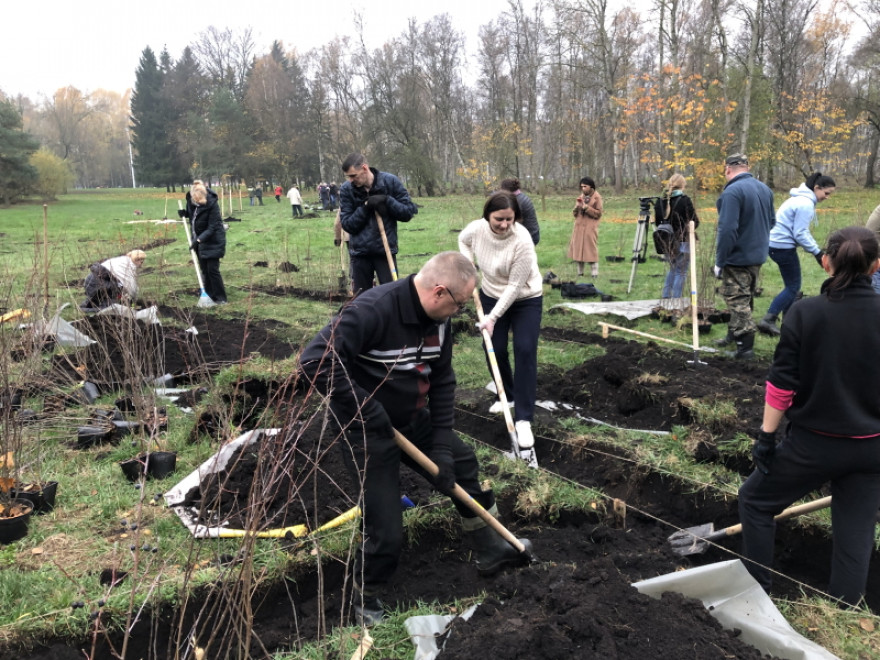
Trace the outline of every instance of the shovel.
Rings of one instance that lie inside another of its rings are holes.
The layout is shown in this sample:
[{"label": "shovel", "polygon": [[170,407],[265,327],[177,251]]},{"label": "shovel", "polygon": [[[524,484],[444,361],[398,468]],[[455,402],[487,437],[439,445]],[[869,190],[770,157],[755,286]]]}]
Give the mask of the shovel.
[{"label": "shovel", "polygon": [[[531,550],[530,543],[528,548],[518,539],[465,490],[456,483],[452,493],[455,498],[470,509],[524,557],[530,564],[538,561]],[[436,476],[439,472],[437,465],[395,428],[394,434],[395,440],[400,449],[416,462],[432,476]]]},{"label": "shovel", "polygon": [[337,209],[337,214],[335,224],[335,228],[338,228],[340,244],[339,246],[341,270],[338,279],[338,290],[340,294],[345,295],[347,294],[349,290],[348,275],[345,266],[344,248],[343,231],[341,227],[341,221],[340,217],[341,211]]},{"label": "shovel", "polygon": [[[712,523],[708,523],[675,532],[668,539],[673,552],[679,556],[686,556],[704,553],[709,547],[710,543],[738,534],[742,531],[742,525],[738,524],[716,531]],[[826,508],[831,505],[831,495],[823,498],[806,503],[790,507],[775,516],[774,520],[778,521]]]},{"label": "shovel", "polygon": [[[198,257],[195,251],[190,248],[190,252],[200,288],[200,295],[198,303],[198,307],[203,308],[209,308],[214,306],[215,304],[211,297],[206,293],[201,272],[198,261]],[[192,245],[192,238],[189,227],[188,220],[184,217],[183,224],[189,247]],[[178,208],[183,209],[180,201],[178,199]]]},{"label": "shovel", "polygon": [[398,281],[398,276],[397,271],[390,247],[385,230],[383,220],[380,214],[377,211],[375,215],[380,234],[383,244],[392,278],[392,281]]},{"label": "shovel", "polygon": [[[524,449],[519,446],[518,438],[510,410],[497,362],[491,337],[487,330],[482,328],[481,332],[488,357],[499,400],[502,404],[503,414],[512,445],[512,455],[526,461],[530,467],[538,468],[537,456],[534,448]],[[475,287],[473,294],[479,321],[483,323],[484,315],[478,291]]]},{"label": "shovel", "polygon": [[360,511],[359,507],[354,507],[321,526],[309,534],[307,526],[302,524],[287,527],[256,532],[250,532],[246,530],[234,529],[221,529],[218,534],[218,538],[241,538],[251,536],[258,538],[285,538],[291,535],[296,538],[301,538],[307,535],[311,535],[337,527],[355,518],[360,515]]}]

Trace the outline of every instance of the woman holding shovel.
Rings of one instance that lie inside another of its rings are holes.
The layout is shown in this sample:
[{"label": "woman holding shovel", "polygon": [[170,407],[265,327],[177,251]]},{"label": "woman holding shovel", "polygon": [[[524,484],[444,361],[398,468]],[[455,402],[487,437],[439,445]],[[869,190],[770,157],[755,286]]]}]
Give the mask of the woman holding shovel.
[{"label": "woman holding shovel", "polygon": [[[520,224],[521,212],[516,197],[509,192],[501,191],[490,196],[484,205],[483,217],[470,223],[459,235],[459,250],[479,267],[482,274],[479,296],[485,315],[479,326],[490,334],[504,390],[513,394],[509,403],[514,406],[515,428],[520,449],[529,449],[535,444],[531,428],[537,391],[537,349],[542,313],[543,286],[533,241],[528,231]],[[508,354],[508,335],[512,330],[515,372],[511,370]],[[502,403],[498,400],[489,412],[503,412]]]},{"label": "woman holding shovel", "polygon": [[[790,307],[767,379],[763,422],[751,451],[757,468],[739,490],[739,507],[747,568],[765,590],[770,588],[775,532],[774,515],[827,482],[831,483],[833,543],[829,594],[848,605],[857,605],[865,593],[869,562],[874,541],[875,514],[880,506],[880,405],[875,386],[876,374],[880,369],[880,335],[870,320],[880,317],[880,298],[871,287],[871,277],[880,265],[880,248],[873,232],[863,227],[848,227],[832,233],[820,261],[830,278],[823,283],[820,295],[805,299]],[[788,418],[788,430],[777,446],[775,433],[784,416]]]},{"label": "woman holding shovel", "polygon": [[219,266],[221,258],[225,257],[226,241],[226,232],[223,225],[217,194],[206,187],[202,181],[196,180],[187,196],[187,205],[183,215],[191,221],[192,233],[192,243],[190,248],[196,252],[204,281],[205,291],[215,304],[227,304],[227,297]]}]

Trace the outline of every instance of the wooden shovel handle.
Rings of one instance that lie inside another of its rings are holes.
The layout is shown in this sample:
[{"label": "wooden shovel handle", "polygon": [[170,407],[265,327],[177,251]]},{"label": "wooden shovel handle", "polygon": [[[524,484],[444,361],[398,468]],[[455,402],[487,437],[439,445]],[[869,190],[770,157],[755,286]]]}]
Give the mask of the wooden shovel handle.
[{"label": "wooden shovel handle", "polygon": [[398,275],[385,230],[383,220],[380,214],[376,211],[375,215],[380,234],[383,244],[392,278],[393,282],[398,280]]},{"label": "wooden shovel handle", "polygon": [[[775,516],[774,520],[779,521],[798,516],[826,508],[831,505],[832,496],[827,496],[816,500],[787,508]],[[739,534],[742,530],[742,523],[730,526],[720,531],[723,536],[729,536]]]},{"label": "wooden shovel handle", "polygon": [[[514,443],[514,451],[518,453],[518,443],[514,423],[511,414],[499,369],[495,352],[491,336],[486,329],[482,329],[481,334],[483,339],[486,352],[488,356],[491,371],[496,387],[498,398],[502,405],[502,410],[508,431]],[[481,324],[484,320],[484,313],[479,295],[479,291],[476,287],[473,292],[473,296],[478,319]]]},{"label": "wooden shovel handle", "polygon": [[[459,485],[456,482],[452,495],[460,502],[469,508],[489,526],[493,529],[518,551],[523,553],[527,550],[524,545],[477,501]],[[395,441],[401,449],[431,475],[435,476],[440,472],[436,464],[403,435],[395,429],[394,433]]]}]

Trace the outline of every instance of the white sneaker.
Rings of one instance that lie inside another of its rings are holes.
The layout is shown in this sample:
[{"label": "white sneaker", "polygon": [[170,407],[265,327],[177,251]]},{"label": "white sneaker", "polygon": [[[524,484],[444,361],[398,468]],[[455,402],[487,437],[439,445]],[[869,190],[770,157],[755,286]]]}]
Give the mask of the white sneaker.
[{"label": "white sneaker", "polygon": [[[489,414],[503,414],[503,408],[502,403],[500,400],[496,400],[496,402],[491,405],[489,409]],[[508,407],[512,409],[514,408],[514,404],[513,400],[508,402]]]},{"label": "white sneaker", "polygon": [[524,420],[520,420],[515,423],[515,429],[517,436],[517,440],[518,444],[521,449],[531,449],[534,445],[534,436],[531,429],[531,422]]}]

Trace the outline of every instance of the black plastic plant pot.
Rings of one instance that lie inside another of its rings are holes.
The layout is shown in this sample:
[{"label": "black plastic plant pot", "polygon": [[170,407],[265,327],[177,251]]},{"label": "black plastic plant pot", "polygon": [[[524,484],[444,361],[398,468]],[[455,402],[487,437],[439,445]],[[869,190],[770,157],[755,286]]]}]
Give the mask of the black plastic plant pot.
[{"label": "black plastic plant pot", "polygon": [[610,255],[605,257],[606,261],[611,262],[622,262],[626,259],[625,258],[624,256],[614,255]]},{"label": "black plastic plant pot", "polygon": [[27,535],[29,522],[33,511],[33,506],[29,501],[21,499],[14,499],[11,504],[11,510],[18,510],[18,515],[8,516],[0,516],[0,544],[7,544],[19,540]]},{"label": "black plastic plant pot", "polygon": [[139,422],[135,422],[120,420],[112,420],[113,428],[113,433],[114,437],[121,438],[129,435],[137,431],[141,425]]},{"label": "black plastic plant pot", "polygon": [[148,476],[158,479],[164,478],[174,472],[176,467],[176,452],[158,451],[149,454],[148,461]]},{"label": "black plastic plant pot", "polygon": [[94,445],[99,444],[105,441],[110,437],[112,429],[99,426],[85,426],[77,428],[77,442],[80,447],[90,447]]},{"label": "black plastic plant pot", "polygon": [[136,481],[145,475],[146,471],[146,454],[142,454],[134,458],[124,461],[119,462],[120,467],[125,476],[131,481]]},{"label": "black plastic plant pot", "polygon": [[85,381],[83,384],[83,393],[88,403],[91,404],[95,402],[99,398],[100,394],[98,387],[92,382]]},{"label": "black plastic plant pot", "polygon": [[127,478],[131,481],[136,481],[145,475],[149,478],[161,479],[174,472],[176,465],[176,452],[158,451],[140,455],[135,458],[120,462],[120,467]]},{"label": "black plastic plant pot", "polygon": [[58,481],[50,481],[41,483],[25,484],[17,488],[12,488],[12,494],[14,498],[23,499],[32,503],[33,507],[33,513],[37,515],[48,512],[54,509],[58,486]]}]

